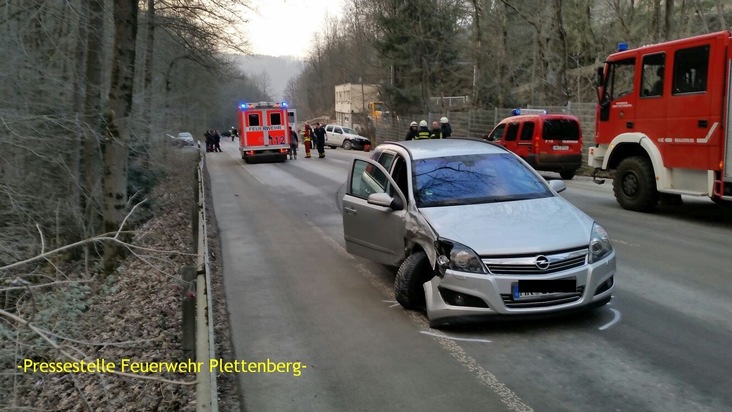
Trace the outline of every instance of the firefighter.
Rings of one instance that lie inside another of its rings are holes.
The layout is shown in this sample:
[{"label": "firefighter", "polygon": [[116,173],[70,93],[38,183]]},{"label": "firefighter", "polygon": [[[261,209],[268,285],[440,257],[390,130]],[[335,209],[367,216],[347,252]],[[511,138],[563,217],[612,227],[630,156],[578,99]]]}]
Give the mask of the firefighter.
[{"label": "firefighter", "polygon": [[415,137],[415,140],[429,139],[431,133],[429,129],[428,130],[428,125],[426,120],[421,120],[419,124],[419,128]]},{"label": "firefighter", "polygon": [[416,138],[418,131],[418,124],[416,121],[412,121],[410,125],[410,127],[405,137],[405,140],[409,141],[410,140],[416,139]]},{"label": "firefighter", "polygon": [[450,138],[452,131],[451,126],[447,117],[442,117],[440,120],[441,125],[440,126],[441,131],[442,135],[442,138]]},{"label": "firefighter", "polygon": [[303,140],[305,148],[306,156],[304,157],[308,158],[311,158],[311,145],[312,131],[309,124],[306,123],[304,127],[305,127],[303,134]]},{"label": "firefighter", "polygon": [[238,137],[238,131],[233,125],[231,128],[231,137],[233,143],[236,137],[237,139]]}]

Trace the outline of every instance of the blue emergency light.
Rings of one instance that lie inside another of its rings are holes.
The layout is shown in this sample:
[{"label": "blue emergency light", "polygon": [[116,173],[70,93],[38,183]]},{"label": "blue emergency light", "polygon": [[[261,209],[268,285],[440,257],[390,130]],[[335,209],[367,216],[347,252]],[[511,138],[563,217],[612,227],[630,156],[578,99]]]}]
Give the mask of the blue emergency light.
[{"label": "blue emergency light", "polygon": [[286,108],[288,107],[287,102],[283,101],[281,104],[281,107]]},{"label": "blue emergency light", "polygon": [[245,110],[247,108],[247,104],[246,103],[242,103],[241,105],[240,103],[240,108],[241,110]]},{"label": "blue emergency light", "polygon": [[625,51],[629,49],[629,47],[627,42],[619,42],[617,46],[617,48],[618,52]]}]

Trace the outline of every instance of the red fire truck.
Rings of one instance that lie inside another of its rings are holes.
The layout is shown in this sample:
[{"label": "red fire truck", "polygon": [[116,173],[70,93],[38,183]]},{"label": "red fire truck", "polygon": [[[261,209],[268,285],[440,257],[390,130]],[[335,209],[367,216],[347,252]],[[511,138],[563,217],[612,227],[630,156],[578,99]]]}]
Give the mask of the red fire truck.
[{"label": "red fire truck", "polygon": [[239,105],[238,115],[240,135],[240,151],[243,159],[248,163],[255,158],[268,158],[286,162],[290,146],[290,136],[287,129],[288,123],[288,112],[286,103],[260,102],[258,103],[243,103]]},{"label": "red fire truck", "polygon": [[609,56],[604,66],[598,69],[598,104],[596,116],[595,145],[588,150],[589,165],[602,170],[614,170],[613,184],[615,197],[622,208],[638,211],[652,211],[660,201],[676,204],[681,203],[681,195],[707,196],[718,203],[732,202],[732,69],[732,31],[722,31],[628,50],[621,42],[618,52]]}]

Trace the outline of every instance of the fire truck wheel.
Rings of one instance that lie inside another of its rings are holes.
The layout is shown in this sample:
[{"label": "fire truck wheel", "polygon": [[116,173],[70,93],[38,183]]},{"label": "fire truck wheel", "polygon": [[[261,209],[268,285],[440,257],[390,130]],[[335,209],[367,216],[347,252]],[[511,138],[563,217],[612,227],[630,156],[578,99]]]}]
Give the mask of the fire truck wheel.
[{"label": "fire truck wheel", "polygon": [[352,144],[350,140],[345,140],[342,145],[343,149],[346,150],[351,150],[352,148]]},{"label": "fire truck wheel", "polygon": [[576,170],[564,170],[560,171],[560,177],[564,180],[570,180],[575,176],[576,172]]},{"label": "fire truck wheel", "polygon": [[394,287],[396,299],[405,309],[414,310],[423,308],[425,304],[425,297],[423,288],[423,284],[432,278],[429,260],[424,251],[418,251],[408,256],[406,260],[400,266],[395,279]]},{"label": "fire truck wheel", "polygon": [[732,201],[725,200],[721,199],[720,198],[715,196],[716,197],[712,197],[711,200],[718,205],[730,208],[732,208]]},{"label": "fire truck wheel", "polygon": [[658,205],[659,195],[655,186],[655,179],[652,165],[649,159],[643,156],[636,156],[627,158],[621,161],[617,168],[614,179],[613,184],[614,193],[617,201],[624,209],[643,212],[650,212]]}]

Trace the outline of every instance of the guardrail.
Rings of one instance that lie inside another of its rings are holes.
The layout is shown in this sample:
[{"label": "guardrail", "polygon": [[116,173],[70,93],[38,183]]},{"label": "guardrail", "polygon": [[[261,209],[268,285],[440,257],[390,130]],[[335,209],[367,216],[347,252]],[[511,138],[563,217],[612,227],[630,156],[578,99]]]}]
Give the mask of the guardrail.
[{"label": "guardrail", "polygon": [[[211,294],[212,290],[211,285],[206,222],[205,167],[206,156],[199,143],[200,159],[196,171],[196,210],[193,229],[197,255],[195,283],[196,310],[195,321],[195,356],[197,362],[202,362],[202,366],[198,372],[196,394],[196,410],[200,412],[207,411],[218,412],[218,393],[216,379],[216,371],[210,371],[210,363],[212,359],[216,359],[213,323],[213,308]],[[186,322],[184,318],[184,326]]]}]

